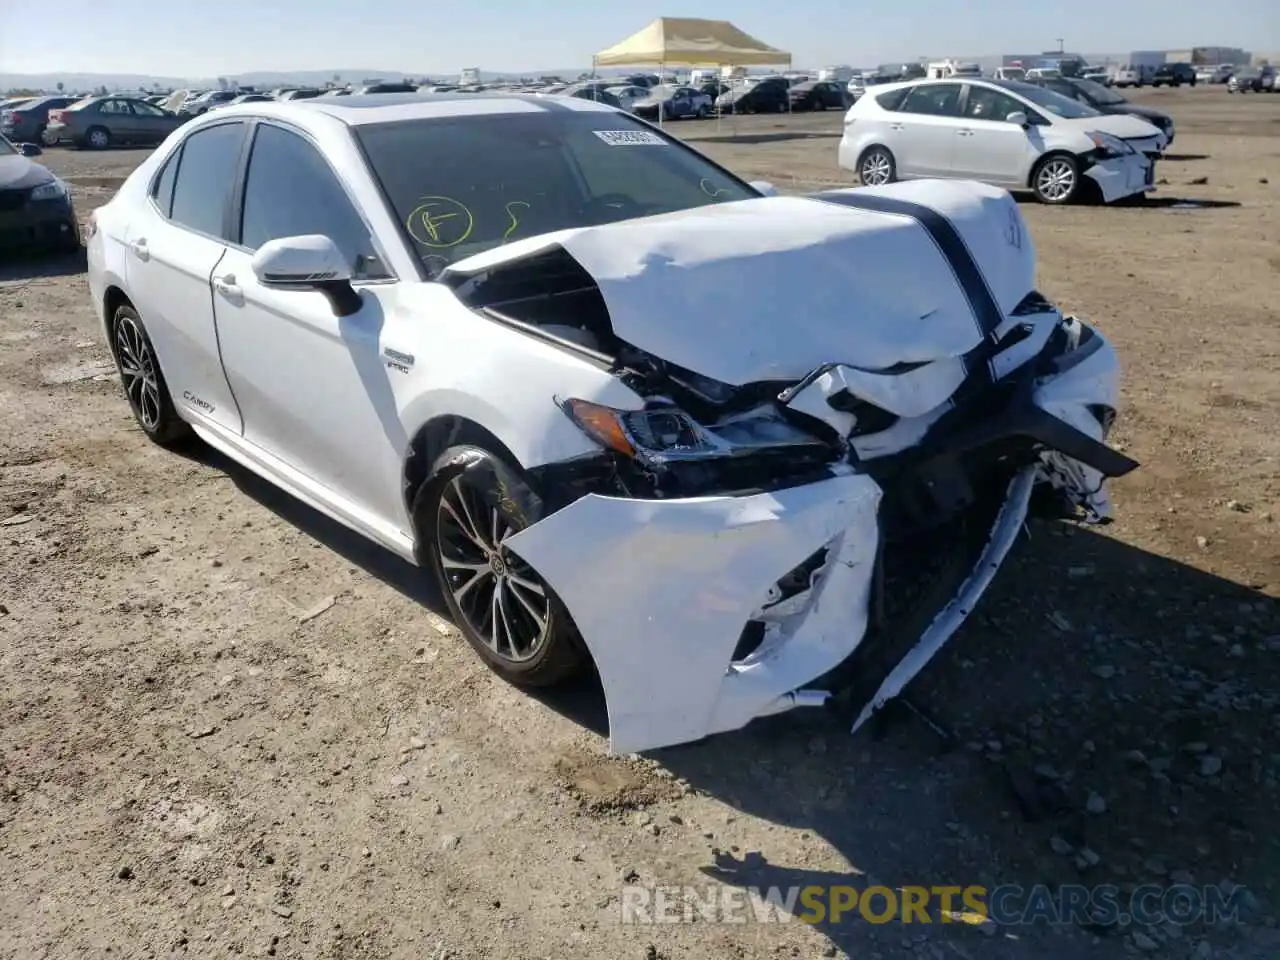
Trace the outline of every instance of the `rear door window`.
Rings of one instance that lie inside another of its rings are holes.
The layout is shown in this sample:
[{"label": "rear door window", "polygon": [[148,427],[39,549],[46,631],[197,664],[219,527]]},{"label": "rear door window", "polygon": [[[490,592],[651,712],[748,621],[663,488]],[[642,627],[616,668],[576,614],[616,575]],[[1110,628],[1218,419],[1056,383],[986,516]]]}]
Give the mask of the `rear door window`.
[{"label": "rear door window", "polygon": [[236,176],[245,129],[242,121],[215,125],[198,131],[185,138],[174,186],[171,213],[172,220],[188,228],[218,239],[228,239],[224,221],[228,202]]},{"label": "rear door window", "polygon": [[903,102],[908,93],[910,93],[911,88],[902,88],[881,93],[875,97],[876,102],[882,109],[893,112],[900,110]]},{"label": "rear door window", "polygon": [[162,168],[161,172],[152,185],[151,192],[151,197],[166,218],[171,217],[174,186],[182,152],[181,148],[171,155]]},{"label": "rear door window", "polygon": [[931,84],[927,83],[912,88],[899,108],[902,112],[933,116],[958,116],[961,85],[956,83]]}]

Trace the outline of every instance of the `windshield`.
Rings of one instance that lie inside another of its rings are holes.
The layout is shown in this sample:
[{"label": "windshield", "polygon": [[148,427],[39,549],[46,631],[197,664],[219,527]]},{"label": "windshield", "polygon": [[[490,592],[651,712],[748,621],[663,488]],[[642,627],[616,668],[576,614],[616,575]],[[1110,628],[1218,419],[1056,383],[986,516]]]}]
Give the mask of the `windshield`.
[{"label": "windshield", "polygon": [[505,243],[561,229],[596,225],[759,196],[753,189],[682,144],[622,113],[569,110],[440,118],[362,125],[353,129],[394,212],[431,277],[451,263]]},{"label": "windshield", "polygon": [[1080,102],[1039,86],[1015,81],[1007,84],[1007,88],[1052,114],[1067,119],[1075,119],[1101,116],[1100,112]]},{"label": "windshield", "polygon": [[1089,80],[1079,80],[1074,83],[1092,103],[1105,105],[1122,104],[1127,102],[1125,98],[1099,83]]}]

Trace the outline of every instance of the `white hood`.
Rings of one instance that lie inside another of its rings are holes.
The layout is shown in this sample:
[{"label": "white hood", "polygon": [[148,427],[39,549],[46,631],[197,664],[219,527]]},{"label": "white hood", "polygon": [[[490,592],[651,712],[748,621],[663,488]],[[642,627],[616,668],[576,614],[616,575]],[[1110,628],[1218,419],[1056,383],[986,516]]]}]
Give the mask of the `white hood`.
[{"label": "white hood", "polygon": [[1128,114],[1107,114],[1096,117],[1061,119],[1055,119],[1055,124],[1065,124],[1084,133],[1098,131],[1126,140],[1143,139],[1163,136],[1162,131],[1151,123],[1137,116]]},{"label": "white hood", "polygon": [[[670,362],[732,385],[771,379],[799,379],[821,364],[834,362],[867,369],[960,356],[981,341],[983,331],[957,276],[963,267],[947,256],[923,222],[910,216],[855,209],[814,198],[770,197],[696,208],[692,210],[545,235],[491,250],[455,264],[448,272],[469,273],[529,256],[558,243],[597,281],[617,337]],[[1034,286],[1034,253],[1020,210],[1006,191],[972,182],[920,181],[823,194],[832,198],[884,197],[908,202],[941,214],[961,237],[1002,314],[1007,314]]]}]

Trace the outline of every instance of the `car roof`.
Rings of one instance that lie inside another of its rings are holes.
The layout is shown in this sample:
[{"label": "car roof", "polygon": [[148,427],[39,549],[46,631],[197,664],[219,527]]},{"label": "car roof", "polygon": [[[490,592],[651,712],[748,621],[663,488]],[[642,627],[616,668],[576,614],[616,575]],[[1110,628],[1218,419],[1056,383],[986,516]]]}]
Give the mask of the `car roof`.
[{"label": "car roof", "polygon": [[[336,122],[345,126],[471,116],[548,113],[569,111],[620,113],[618,109],[599,101],[567,96],[494,92],[490,93],[403,93],[371,94],[283,101],[251,102],[221,108],[210,116],[220,121],[238,117],[256,116],[291,121],[303,127],[320,126]],[[204,124],[192,123],[193,129]]]},{"label": "car roof", "polygon": [[280,104],[280,109],[288,111],[313,111],[326,114],[348,125],[449,117],[564,111],[617,111],[605,104],[582,98],[501,92],[488,93],[401,93],[358,95],[324,100],[315,99]]}]

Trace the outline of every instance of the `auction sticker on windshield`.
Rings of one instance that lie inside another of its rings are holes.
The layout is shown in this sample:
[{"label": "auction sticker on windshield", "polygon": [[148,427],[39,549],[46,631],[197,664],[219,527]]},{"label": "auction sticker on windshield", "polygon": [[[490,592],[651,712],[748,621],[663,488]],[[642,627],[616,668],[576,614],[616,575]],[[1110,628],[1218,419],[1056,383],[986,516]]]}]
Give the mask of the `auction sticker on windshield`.
[{"label": "auction sticker on windshield", "polygon": [[607,144],[614,146],[621,145],[665,145],[663,138],[653,132],[641,130],[594,130],[595,135]]}]

